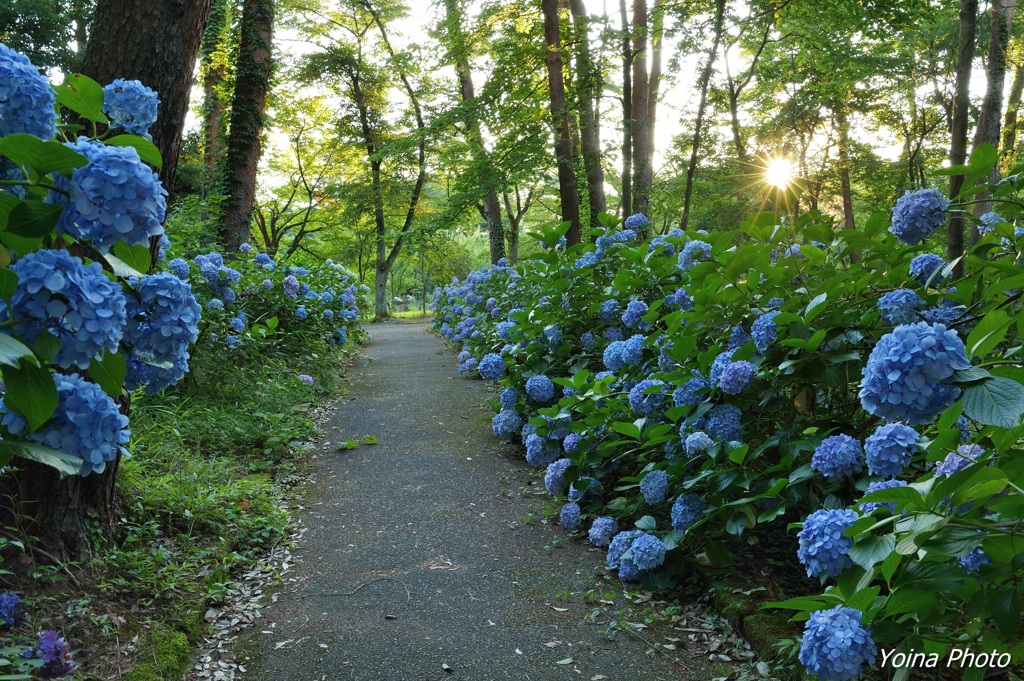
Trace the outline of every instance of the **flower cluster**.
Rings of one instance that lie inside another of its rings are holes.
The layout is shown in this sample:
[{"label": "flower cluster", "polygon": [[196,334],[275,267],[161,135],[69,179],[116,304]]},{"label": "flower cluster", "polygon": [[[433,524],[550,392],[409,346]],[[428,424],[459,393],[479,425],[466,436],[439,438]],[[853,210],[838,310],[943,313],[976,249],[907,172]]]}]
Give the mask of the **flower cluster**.
[{"label": "flower cluster", "polygon": [[842,535],[859,517],[856,512],[848,509],[822,509],[810,514],[805,520],[802,528],[798,535],[799,542],[798,557],[807,570],[808,577],[813,577],[823,574],[834,577],[853,563],[848,554],[853,542],[851,538]]},{"label": "flower cluster", "polygon": [[157,109],[160,102],[157,93],[136,80],[117,79],[103,88],[104,94],[103,112],[109,117],[112,127],[118,127],[132,134],[145,135],[157,118]]},{"label": "flower cluster", "polygon": [[126,385],[131,390],[144,386],[147,393],[154,394],[178,383],[188,371],[189,346],[197,340],[201,310],[188,283],[170,274],[153,274],[136,281],[137,296],[130,296],[127,307],[128,315],[124,341],[130,348]]},{"label": "flower cluster", "polygon": [[126,318],[126,302],[120,288],[108,280],[98,262],[85,266],[80,259],[63,250],[40,250],[31,253],[17,261],[10,269],[19,277],[12,299],[10,312],[0,301],[0,317],[21,321],[12,328],[31,344],[43,333],[52,334],[60,340],[60,348],[53,362],[64,368],[75,365],[84,370],[105,351],[115,352],[123,334]]},{"label": "flower cluster", "polygon": [[945,220],[945,212],[951,203],[937,189],[927,188],[914,191],[908,191],[898,199],[893,210],[892,223],[889,229],[901,243],[908,245],[919,244],[930,236]]},{"label": "flower cluster", "polygon": [[665,400],[665,382],[659,379],[646,379],[636,384],[629,392],[629,403],[634,412],[641,416],[651,416],[660,410]]},{"label": "flower cluster", "polygon": [[686,271],[691,269],[697,262],[710,258],[711,252],[711,247],[708,243],[698,240],[693,240],[686,243],[679,254],[677,263],[680,270]]},{"label": "flower cluster", "polygon": [[646,315],[649,309],[648,305],[642,301],[635,300],[628,303],[626,310],[621,314],[621,320],[626,327],[632,329],[641,325],[643,316]]},{"label": "flower cluster", "polygon": [[503,409],[492,418],[492,428],[495,435],[505,441],[512,442],[520,432],[523,424],[522,420],[517,412],[512,409]]},{"label": "flower cluster", "polygon": [[811,467],[828,479],[834,479],[862,471],[863,452],[860,442],[846,434],[838,434],[824,439],[816,448],[812,457]]},{"label": "flower cluster", "polygon": [[41,75],[25,56],[0,43],[0,137],[16,134],[27,134],[46,139],[52,139],[57,132],[55,107],[56,99],[54,91],[46,77]]},{"label": "flower cluster", "polygon": [[848,681],[859,677],[863,666],[874,664],[876,657],[876,646],[868,630],[862,625],[862,612],[845,606],[838,605],[831,609],[814,612],[806,623],[798,657],[809,673],[825,681]]},{"label": "flower cluster", "polygon": [[545,375],[539,374],[530,378],[526,383],[525,390],[528,397],[532,400],[539,403],[548,403],[554,398],[554,383]]},{"label": "flower cluster", "polygon": [[501,379],[505,372],[506,368],[503,358],[499,354],[489,353],[482,358],[478,366],[478,370],[482,378],[489,381],[496,381]]},{"label": "flower cluster", "polygon": [[765,313],[756,319],[751,326],[751,335],[754,341],[756,349],[761,353],[766,353],[777,336],[777,326],[774,320],[781,311],[774,310]]},{"label": "flower cluster", "polygon": [[666,498],[670,481],[668,473],[659,469],[655,469],[646,474],[641,480],[640,485],[640,490],[647,504],[654,505],[661,503]]},{"label": "flower cluster", "polygon": [[690,493],[678,497],[673,504],[671,511],[671,521],[673,529],[680,532],[685,532],[693,525],[700,520],[706,508],[705,503],[697,495]]},{"label": "flower cluster", "polygon": [[724,393],[732,395],[737,395],[748,388],[751,385],[756,369],[755,365],[748,361],[742,360],[741,361],[731,362],[723,369],[719,381],[719,385]]},{"label": "flower cluster", "polygon": [[36,646],[26,651],[22,657],[29,659],[42,659],[43,665],[34,671],[35,676],[42,678],[59,678],[70,674],[73,669],[73,662],[71,653],[65,639],[52,629],[39,633]]},{"label": "flower cluster", "polygon": [[877,303],[877,308],[880,312],[883,319],[886,323],[895,326],[914,323],[917,318],[916,312],[921,300],[916,293],[908,289],[897,289],[881,296]]},{"label": "flower cluster", "polygon": [[905,466],[909,464],[913,456],[917,452],[920,436],[918,432],[909,426],[898,423],[882,424],[865,441],[864,451],[869,474],[887,477],[894,477],[900,474]]},{"label": "flower cluster", "polygon": [[943,268],[946,266],[946,262],[939,256],[931,253],[925,253],[914,257],[911,262],[909,272],[910,276],[916,280],[922,285],[928,285],[932,287],[936,287],[942,284],[944,280],[942,273]]},{"label": "flower cluster", "polygon": [[899,326],[881,338],[872,351],[864,367],[860,395],[862,405],[869,413],[891,421],[900,420],[912,425],[929,423],[942,411],[953,404],[960,394],[960,388],[942,383],[956,372],[970,367],[964,344],[954,331],[946,329],[945,325],[920,322],[915,324]]},{"label": "flower cluster", "polygon": [[0,629],[10,628],[21,616],[21,600],[19,596],[12,592],[0,593],[0,623]]}]

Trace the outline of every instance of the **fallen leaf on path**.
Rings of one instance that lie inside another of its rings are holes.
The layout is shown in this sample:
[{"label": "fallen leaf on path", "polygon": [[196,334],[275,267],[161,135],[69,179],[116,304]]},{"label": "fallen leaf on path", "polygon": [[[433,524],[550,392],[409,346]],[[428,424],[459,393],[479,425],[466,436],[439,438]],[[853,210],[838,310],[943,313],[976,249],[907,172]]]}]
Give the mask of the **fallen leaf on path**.
[{"label": "fallen leaf on path", "polygon": [[523,653],[521,649],[517,648],[515,649],[515,653],[519,655],[523,655]]},{"label": "fallen leaf on path", "polygon": [[574,663],[574,659],[570,657],[569,658],[565,658],[556,662],[555,664],[560,665],[566,665]]},{"label": "fallen leaf on path", "polygon": [[591,676],[590,681],[603,681],[607,679],[609,677],[603,676],[605,675],[598,674],[598,675]]},{"label": "fallen leaf on path", "polygon": [[452,673],[453,669],[448,665],[444,663],[442,665],[442,669],[448,673]]},{"label": "fallen leaf on path", "polygon": [[562,641],[554,640],[544,644],[542,644],[546,647],[550,648],[554,648],[562,644]]},{"label": "fallen leaf on path", "polygon": [[557,611],[558,612],[567,612],[569,608],[563,608],[552,606],[551,606],[553,610]]}]

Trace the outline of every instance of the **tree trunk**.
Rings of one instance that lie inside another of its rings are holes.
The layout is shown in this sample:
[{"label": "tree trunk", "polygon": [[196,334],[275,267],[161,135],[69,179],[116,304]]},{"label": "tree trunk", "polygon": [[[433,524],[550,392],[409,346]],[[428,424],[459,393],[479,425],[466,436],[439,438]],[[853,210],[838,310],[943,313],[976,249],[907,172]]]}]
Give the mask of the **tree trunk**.
[{"label": "tree trunk", "polygon": [[647,67],[647,7],[646,0],[633,0],[632,97],[631,137],[632,141],[633,177],[631,214],[641,213],[645,215],[649,212],[651,168],[651,149],[648,128],[649,83]]},{"label": "tree trunk", "polygon": [[545,60],[547,67],[552,119],[554,130],[554,150],[558,167],[559,189],[561,204],[562,221],[570,223],[566,238],[567,247],[581,243],[581,228],[579,214],[579,201],[572,155],[572,142],[564,86],[558,11],[558,0],[542,0],[545,36],[547,47]]},{"label": "tree trunk", "polygon": [[[496,190],[496,173],[482,137],[480,121],[475,109],[471,107],[466,110],[466,137],[471,153],[479,168],[483,169],[483,180],[485,191],[483,215],[487,224],[491,264],[495,264],[505,256],[504,233],[501,217],[501,209]],[[476,99],[469,60],[469,48],[461,25],[463,12],[458,0],[445,0],[446,17],[448,24],[448,36],[460,84],[461,101],[468,105]]]},{"label": "tree trunk", "polygon": [[691,155],[688,166],[684,194],[684,203],[683,214],[679,225],[682,230],[687,229],[691,205],[693,182],[696,171],[705,113],[707,104],[707,94],[714,65],[723,31],[725,8],[725,0],[716,0],[716,11],[714,27],[713,43],[708,55],[707,61],[702,71],[700,79],[700,96],[692,143]]},{"label": "tree trunk", "polygon": [[579,69],[578,88],[580,99],[580,119],[581,151],[587,180],[590,227],[599,227],[598,214],[605,212],[604,174],[601,164],[600,132],[595,113],[595,100],[599,87],[598,82],[599,74],[594,67],[589,44],[589,31],[590,23],[583,0],[570,0],[569,4],[576,28],[576,50]]},{"label": "tree trunk", "polygon": [[839,169],[845,229],[851,230],[855,228],[850,177],[849,140],[849,124],[845,107],[845,102],[839,102],[835,108],[836,123],[838,130],[838,147]]},{"label": "tree trunk", "polygon": [[[974,139],[974,147],[983,144],[991,144],[998,150],[1000,139],[1000,128],[1006,67],[1006,52],[1016,0],[992,0],[990,15],[990,37],[987,58],[987,74],[986,93],[982,103]],[[976,196],[979,201],[973,208],[975,216],[979,217],[992,210],[991,194],[986,192]],[[970,235],[970,245],[974,246],[979,242],[981,236],[976,224],[972,223]],[[989,175],[989,182],[998,182],[998,162]]]},{"label": "tree trunk", "polygon": [[[951,134],[950,161],[951,165],[963,165],[966,159],[967,138],[969,118],[969,90],[974,49],[978,4],[978,0],[962,0],[959,15],[959,34],[958,53]],[[947,226],[947,237],[946,248],[948,261],[954,261],[964,254],[964,219],[954,213]],[[950,199],[954,200],[961,190],[964,180],[964,175],[955,175],[950,177],[949,194]],[[963,262],[959,261],[954,267],[952,275],[953,279],[961,279],[964,272]]]},{"label": "tree trunk", "polygon": [[82,67],[82,73],[105,85],[117,78],[136,79],[157,92],[160,100],[157,119],[150,131],[154,143],[161,152],[163,163],[160,178],[165,188],[170,192],[173,188],[183,127],[188,108],[197,52],[210,9],[210,0],[152,0],[145,2],[130,0],[98,0]]},{"label": "tree trunk", "polygon": [[[163,0],[141,3],[124,0],[100,0],[97,4],[88,44],[80,46],[85,51],[81,71],[104,86],[117,78],[137,79],[158,92],[161,102],[158,109],[159,118],[149,132],[164,159],[161,182],[169,190],[173,187],[179,148],[197,51],[209,9],[209,0]],[[111,540],[116,533],[115,487],[120,458],[109,463],[104,472],[83,477],[75,476],[60,480],[52,468],[28,461],[20,462],[21,471],[0,478],[0,488],[8,499],[17,500],[17,508],[9,509],[17,514],[19,524],[29,515],[27,532],[38,539],[39,545],[59,560],[85,562],[95,555],[95,540]],[[128,400],[118,400],[123,413],[128,413]]]},{"label": "tree trunk", "polygon": [[222,242],[227,251],[234,251],[249,239],[251,218],[255,197],[256,175],[261,149],[261,140],[272,59],[272,42],[274,11],[272,0],[244,0],[240,28],[241,32],[236,70],[224,180],[225,198],[222,209],[220,229]]},{"label": "tree trunk", "polygon": [[649,160],[646,167],[646,183],[649,193],[653,186],[653,157],[657,107],[662,75],[662,69],[664,13],[662,6],[662,0],[655,0],[651,15],[652,23],[650,40],[652,57],[648,88],[647,123],[647,145]]},{"label": "tree trunk", "polygon": [[622,220],[626,218],[632,204],[632,139],[631,135],[632,123],[632,54],[626,0],[620,0],[620,17],[622,25],[622,57],[623,77],[622,98],[623,120],[622,163],[620,212]]},{"label": "tree trunk", "polygon": [[1016,145],[1018,118],[1018,113],[1024,92],[1024,65],[1018,65],[1015,70],[1007,102],[1007,106],[1002,133],[1001,164],[1004,169],[1014,166],[1013,159]]},{"label": "tree trunk", "polygon": [[224,114],[225,107],[219,91],[225,80],[225,66],[217,55],[223,41],[228,22],[228,0],[213,0],[207,25],[203,35],[200,53],[200,73],[202,78],[204,93],[203,113],[204,117],[204,162],[211,182],[216,179],[216,167],[222,151],[224,132],[221,127],[221,120]]}]

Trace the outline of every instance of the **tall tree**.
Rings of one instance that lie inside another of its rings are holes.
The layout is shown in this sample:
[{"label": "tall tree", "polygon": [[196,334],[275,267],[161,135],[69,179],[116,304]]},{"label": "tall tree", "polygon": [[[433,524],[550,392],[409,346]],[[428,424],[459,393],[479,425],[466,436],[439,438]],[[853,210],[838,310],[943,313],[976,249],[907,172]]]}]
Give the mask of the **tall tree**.
[{"label": "tall tree", "polygon": [[[956,67],[956,81],[951,133],[951,142],[949,158],[952,165],[962,165],[966,160],[970,102],[969,91],[975,46],[975,36],[978,8],[978,0],[961,0],[959,15],[959,37]],[[951,261],[957,260],[952,277],[957,280],[963,276],[964,266],[961,258],[964,253],[964,238],[965,220],[958,214],[953,214],[947,225],[947,240],[946,244],[947,258]],[[959,195],[965,179],[963,175],[952,175],[949,181],[949,196],[953,198]]]},{"label": "tall tree", "polygon": [[230,128],[224,167],[223,182],[225,196],[220,217],[220,236],[225,249],[232,252],[249,239],[256,188],[256,174],[262,146],[261,142],[272,61],[272,45],[274,14],[273,0],[244,0],[241,17],[238,56],[235,72],[235,86],[231,109]]},{"label": "tall tree", "polygon": [[575,32],[576,59],[578,66],[578,77],[580,132],[581,150],[587,181],[590,227],[599,226],[598,215],[605,211],[604,175],[601,163],[600,130],[595,111],[595,101],[600,90],[600,73],[595,67],[591,53],[589,39],[590,21],[583,0],[570,0],[569,5],[574,20]]},{"label": "tall tree", "polygon": [[228,51],[226,45],[232,20],[234,2],[227,0],[212,0],[210,14],[200,48],[200,74],[204,95],[203,107],[204,129],[204,162],[211,179],[215,178],[216,168],[222,154],[225,131],[222,126],[226,102],[222,91],[226,84],[228,67]]},{"label": "tall tree", "polygon": [[648,16],[646,0],[633,0],[632,35],[632,85],[631,128],[633,175],[631,214],[642,213],[646,215],[649,211],[651,184],[653,173],[652,161],[653,151],[649,134],[649,104],[650,86],[647,64]]},{"label": "tall tree", "polygon": [[562,221],[570,223],[566,238],[567,245],[571,246],[581,242],[581,229],[579,211],[579,200],[573,158],[573,148],[570,127],[569,113],[566,104],[558,6],[558,0],[542,0],[542,7],[546,45],[547,49],[545,59],[547,67],[551,112],[554,131],[554,147],[558,168],[559,189]]},{"label": "tall tree", "polygon": [[621,56],[622,62],[622,122],[622,157],[620,213],[620,217],[625,218],[631,209],[632,205],[632,97],[632,62],[634,57],[631,43],[629,19],[627,11],[626,0],[620,0],[620,18],[622,34]]},{"label": "tall tree", "polygon": [[696,172],[707,102],[708,90],[723,32],[726,0],[716,0],[716,7],[714,19],[712,44],[708,51],[706,60],[700,76],[699,85],[700,92],[697,113],[691,145],[691,154],[687,169],[683,211],[679,227],[684,230],[688,227],[693,189],[693,182]]},{"label": "tall tree", "polygon": [[1024,92],[1024,63],[1016,63],[1014,67],[1014,74],[1008,96],[1004,122],[1002,128],[1002,143],[1000,151],[1001,162],[1004,168],[1012,167],[1014,163],[1014,156],[1016,148],[1019,110]]},{"label": "tall tree", "polygon": [[464,12],[461,0],[445,0],[447,37],[451,61],[455,64],[459,82],[461,99],[463,104],[465,133],[467,142],[479,173],[484,181],[484,194],[481,214],[487,224],[491,264],[495,264],[505,256],[505,242],[500,205],[497,193],[497,175],[484,143],[470,64],[470,50],[462,24]]}]

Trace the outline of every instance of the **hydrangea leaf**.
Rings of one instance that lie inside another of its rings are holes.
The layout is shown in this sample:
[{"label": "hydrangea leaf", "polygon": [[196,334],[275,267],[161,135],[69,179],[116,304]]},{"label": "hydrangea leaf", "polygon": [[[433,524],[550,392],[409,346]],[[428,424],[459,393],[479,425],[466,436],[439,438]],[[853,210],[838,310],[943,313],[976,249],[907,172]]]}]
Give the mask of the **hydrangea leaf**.
[{"label": "hydrangea leaf", "polygon": [[1024,415],[1024,386],[1009,378],[995,377],[968,387],[964,391],[962,402],[964,411],[968,417],[983,424],[1006,428],[1014,428]]},{"label": "hydrangea leaf", "polygon": [[638,520],[637,520],[635,524],[637,528],[648,532],[656,530],[657,521],[653,516],[645,515]]},{"label": "hydrangea leaf", "polygon": [[868,570],[877,563],[886,559],[895,549],[895,539],[889,535],[867,537],[853,544],[849,551],[850,558],[858,565]]},{"label": "hydrangea leaf", "polygon": [[138,153],[140,158],[145,162],[153,166],[158,170],[161,170],[163,165],[162,157],[157,147],[151,142],[142,137],[135,135],[119,135],[105,141],[106,145],[118,147],[133,147]]},{"label": "hydrangea leaf", "polygon": [[122,242],[116,242],[110,251],[124,263],[133,269],[141,273],[149,271],[151,260],[151,254],[149,248],[144,245],[139,245],[129,246]]},{"label": "hydrangea leaf", "polygon": [[905,613],[919,613],[933,609],[936,602],[935,594],[930,591],[911,588],[898,588],[887,597],[884,609],[885,616],[892,616]]},{"label": "hydrangea leaf", "polygon": [[18,165],[30,167],[42,176],[53,172],[60,172],[66,175],[76,168],[89,163],[86,157],[54,140],[44,141],[32,135],[24,134],[14,134],[0,139],[0,153]]},{"label": "hydrangea leaf", "polygon": [[9,302],[14,293],[19,280],[17,275],[12,270],[5,268],[0,269],[0,299]]},{"label": "hydrangea leaf", "polygon": [[52,375],[46,368],[33,363],[35,358],[31,362],[22,360],[17,367],[3,366],[3,377],[7,390],[3,403],[12,410],[24,416],[28,423],[29,431],[34,431],[50,418],[57,406],[58,400],[57,390]]},{"label": "hydrangea leaf", "polygon": [[44,331],[32,342],[32,348],[36,356],[45,364],[53,362],[61,348],[61,340],[51,333]]},{"label": "hydrangea leaf", "polygon": [[90,362],[89,369],[90,375],[110,397],[116,398],[121,395],[127,369],[126,358],[120,353],[107,351],[100,359]]},{"label": "hydrangea leaf", "polygon": [[969,357],[984,357],[996,347],[1005,337],[1008,328],[1013,320],[1004,310],[998,309],[987,314],[971,332],[967,339],[966,346]]},{"label": "hydrangea leaf", "polygon": [[95,80],[81,74],[72,74],[65,77],[64,83],[55,87],[57,102],[87,120],[97,123],[108,124],[108,120],[102,111],[104,102],[104,90]]},{"label": "hydrangea leaf", "polygon": [[77,475],[82,467],[82,460],[77,457],[34,443],[5,440],[0,442],[0,456],[7,458],[11,456],[16,456],[52,467],[58,471],[62,477],[66,476]]},{"label": "hydrangea leaf", "polygon": [[32,350],[26,345],[6,334],[0,334],[0,364],[16,368],[18,367],[22,358],[34,364],[39,364]]},{"label": "hydrangea leaf", "polygon": [[7,232],[26,238],[38,238],[49,234],[53,231],[64,208],[39,201],[22,201],[12,209],[8,217]]}]

